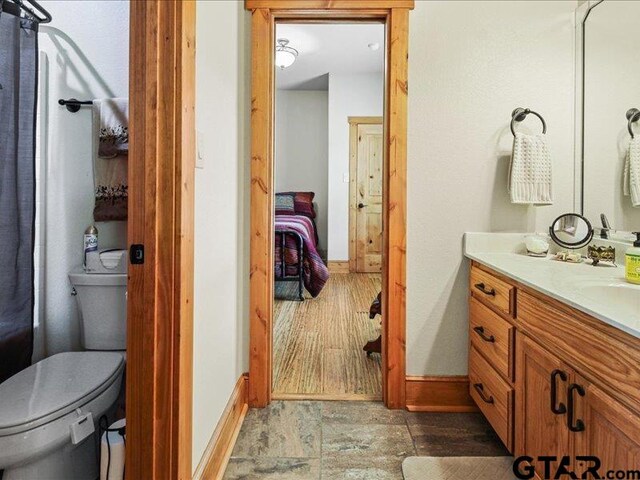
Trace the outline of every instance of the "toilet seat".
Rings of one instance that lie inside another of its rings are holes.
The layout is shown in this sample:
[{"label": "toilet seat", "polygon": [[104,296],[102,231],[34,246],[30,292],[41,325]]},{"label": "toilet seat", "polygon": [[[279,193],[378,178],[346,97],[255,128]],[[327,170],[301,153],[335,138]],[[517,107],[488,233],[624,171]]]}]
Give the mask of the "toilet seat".
[{"label": "toilet seat", "polygon": [[21,433],[51,422],[86,404],[98,396],[112,385],[115,380],[119,378],[124,367],[124,358],[121,353],[111,352],[83,351],[62,353],[46,358],[11,377],[0,385],[0,403],[3,407],[0,411],[0,437]]}]

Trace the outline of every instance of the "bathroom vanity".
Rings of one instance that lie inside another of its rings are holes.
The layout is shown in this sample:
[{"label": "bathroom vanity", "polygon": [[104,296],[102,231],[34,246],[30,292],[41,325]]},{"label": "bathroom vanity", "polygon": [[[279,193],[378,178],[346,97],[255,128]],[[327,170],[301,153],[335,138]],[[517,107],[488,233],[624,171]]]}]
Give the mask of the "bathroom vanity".
[{"label": "bathroom vanity", "polygon": [[[476,247],[488,239],[478,242],[466,234],[466,256],[471,259],[469,290],[469,377],[471,396],[509,450],[516,456],[527,455],[534,458],[547,455],[563,456],[596,455],[602,463],[602,469],[631,469],[640,467],[640,289],[622,284],[623,271],[621,267],[593,267],[586,263],[574,265],[554,261],[550,257],[541,259],[528,257],[515,246],[510,250],[480,252]],[[544,471],[541,463],[535,470]]]}]

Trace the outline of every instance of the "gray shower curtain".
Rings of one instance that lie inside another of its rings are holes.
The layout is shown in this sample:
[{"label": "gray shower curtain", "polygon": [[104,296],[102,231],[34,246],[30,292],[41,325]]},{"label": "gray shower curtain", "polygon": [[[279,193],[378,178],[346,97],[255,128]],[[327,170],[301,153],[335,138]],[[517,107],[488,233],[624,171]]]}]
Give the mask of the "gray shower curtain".
[{"label": "gray shower curtain", "polygon": [[35,200],[35,127],[37,76],[37,23],[20,17],[19,11],[13,3],[0,0],[0,382],[30,365],[33,347],[33,326],[34,280],[33,263]]}]

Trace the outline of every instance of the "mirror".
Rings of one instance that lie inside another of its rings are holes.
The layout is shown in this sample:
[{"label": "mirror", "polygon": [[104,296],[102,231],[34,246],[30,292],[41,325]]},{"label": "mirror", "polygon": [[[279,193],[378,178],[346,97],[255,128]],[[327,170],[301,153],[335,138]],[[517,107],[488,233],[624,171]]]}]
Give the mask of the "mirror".
[{"label": "mirror", "polygon": [[[577,22],[578,33],[582,35],[581,71],[582,75],[582,98],[578,97],[578,104],[582,106],[582,139],[578,138],[578,153],[582,142],[581,166],[582,170],[582,214],[588,218],[595,219],[605,214],[613,230],[628,232],[640,229],[640,205],[634,207],[631,195],[625,195],[623,185],[625,161],[633,134],[636,138],[636,142],[640,142],[640,113],[631,110],[640,107],[640,47],[635,33],[640,22],[640,2],[632,2],[605,0],[600,2],[587,2],[579,8],[578,14],[582,21]],[[640,147],[635,150],[640,154]]]},{"label": "mirror", "polygon": [[584,216],[573,213],[568,213],[560,216],[553,222],[549,229],[550,235],[554,242],[560,246],[569,249],[578,249],[588,244],[591,240],[593,236],[593,229],[590,223]]}]

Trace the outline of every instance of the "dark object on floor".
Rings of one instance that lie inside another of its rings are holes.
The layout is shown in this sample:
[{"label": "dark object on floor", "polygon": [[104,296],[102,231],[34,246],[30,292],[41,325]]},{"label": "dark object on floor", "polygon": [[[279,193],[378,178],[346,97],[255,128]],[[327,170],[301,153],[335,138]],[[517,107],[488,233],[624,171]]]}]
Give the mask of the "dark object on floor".
[{"label": "dark object on floor", "polygon": [[373,302],[370,307],[369,316],[370,319],[372,319],[377,315],[381,315],[382,311],[381,296],[381,291],[377,296],[375,300]]},{"label": "dark object on floor", "polygon": [[[363,349],[369,357],[372,353],[381,353],[381,335],[375,340],[367,342]],[[377,315],[382,315],[381,291],[371,305],[369,313],[369,318],[372,319]]]}]

